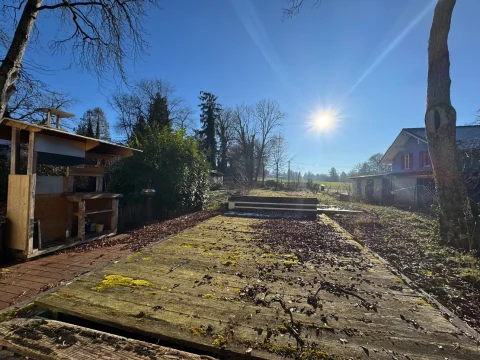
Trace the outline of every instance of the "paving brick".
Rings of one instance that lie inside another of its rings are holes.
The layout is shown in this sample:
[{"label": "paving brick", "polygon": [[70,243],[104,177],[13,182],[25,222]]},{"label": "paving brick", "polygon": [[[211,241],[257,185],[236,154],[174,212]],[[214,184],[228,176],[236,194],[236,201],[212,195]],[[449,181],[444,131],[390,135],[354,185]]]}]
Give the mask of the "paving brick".
[{"label": "paving brick", "polygon": [[0,311],[9,307],[10,305],[10,303],[8,302],[0,301]]},{"label": "paving brick", "polygon": [[13,285],[25,288],[25,289],[36,290],[41,288],[45,283],[46,282],[37,282],[30,280],[32,279],[27,280],[21,279],[16,279],[11,282],[11,285]]},{"label": "paving brick", "polygon": [[11,303],[11,302],[16,296],[16,295],[8,293],[2,291],[1,293],[0,291],[0,301],[4,302]]},{"label": "paving brick", "polygon": [[7,293],[14,294],[12,295],[17,295],[23,292],[25,289],[26,288],[14,285],[7,285],[1,287],[1,290]]}]

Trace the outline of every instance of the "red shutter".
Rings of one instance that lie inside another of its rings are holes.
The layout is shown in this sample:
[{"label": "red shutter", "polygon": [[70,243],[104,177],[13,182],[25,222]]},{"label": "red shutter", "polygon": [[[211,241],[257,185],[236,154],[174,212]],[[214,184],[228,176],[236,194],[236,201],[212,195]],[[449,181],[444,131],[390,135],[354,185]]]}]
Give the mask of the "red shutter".
[{"label": "red shutter", "polygon": [[409,156],[409,169],[413,169],[413,153],[410,153]]}]

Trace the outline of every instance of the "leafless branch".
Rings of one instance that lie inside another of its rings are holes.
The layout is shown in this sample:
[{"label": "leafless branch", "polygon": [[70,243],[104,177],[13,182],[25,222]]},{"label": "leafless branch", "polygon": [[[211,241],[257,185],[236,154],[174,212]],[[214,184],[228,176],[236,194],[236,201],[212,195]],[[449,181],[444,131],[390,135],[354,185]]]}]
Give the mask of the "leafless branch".
[{"label": "leafless branch", "polygon": [[[291,18],[297,15],[300,11],[304,4],[304,0],[287,0],[288,7],[284,8],[284,17]],[[314,0],[313,3],[312,8],[317,7],[321,4],[321,0]]]}]

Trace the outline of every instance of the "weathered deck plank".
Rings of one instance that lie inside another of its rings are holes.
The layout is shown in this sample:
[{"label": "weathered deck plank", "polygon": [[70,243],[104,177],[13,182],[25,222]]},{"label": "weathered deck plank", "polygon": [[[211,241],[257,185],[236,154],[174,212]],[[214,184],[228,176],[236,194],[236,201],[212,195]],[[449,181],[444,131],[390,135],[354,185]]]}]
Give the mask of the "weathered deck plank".
[{"label": "weathered deck plank", "polygon": [[[458,330],[389,271],[374,255],[363,247],[357,258],[331,256],[333,264],[314,269],[310,263],[289,262],[291,255],[286,248],[284,252],[274,251],[263,245],[253,226],[265,220],[219,216],[179,234],[37,300],[36,304],[48,309],[86,318],[90,320],[198,349],[241,357],[247,352],[262,358],[282,358],[285,352],[294,353],[297,340],[282,331],[289,317],[277,302],[267,306],[244,299],[240,294],[248,286],[267,285],[269,298],[278,293],[293,310],[293,318],[301,324],[304,341],[317,343],[319,350],[339,358],[348,357],[368,358],[364,346],[372,358],[389,359],[399,353],[400,358],[423,359],[475,359],[480,355],[474,343],[459,334]],[[347,285],[355,282],[358,296],[377,301],[378,312],[361,307],[356,297],[337,296],[325,291],[320,292],[322,307],[315,311],[307,302],[307,296],[316,292],[317,270],[325,277]],[[98,287],[108,275],[118,275],[144,281],[151,286],[116,286],[99,291]],[[269,273],[273,278],[259,278],[259,270],[264,264],[277,263],[277,267]],[[416,320],[418,328],[401,319]],[[337,241],[354,243],[352,239],[342,238]],[[272,334],[270,342],[264,342],[271,330]],[[363,265],[363,271],[353,265],[359,263]]]},{"label": "weathered deck plank", "polygon": [[[5,348],[32,359],[62,359],[91,360],[103,359],[116,360],[143,360],[148,358],[152,359],[185,360],[200,360],[208,358],[161,346],[151,344],[101,332],[74,325],[68,325],[64,323],[51,320],[46,321],[37,319],[17,319],[0,324],[0,332],[4,335],[0,340],[0,344]],[[4,359],[19,359],[24,357],[12,357]]]}]

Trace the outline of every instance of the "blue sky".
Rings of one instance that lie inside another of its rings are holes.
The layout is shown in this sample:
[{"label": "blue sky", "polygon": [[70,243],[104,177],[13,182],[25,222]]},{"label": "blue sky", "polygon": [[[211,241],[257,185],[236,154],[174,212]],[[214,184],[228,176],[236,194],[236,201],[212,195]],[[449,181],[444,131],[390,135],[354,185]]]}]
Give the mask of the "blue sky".
[{"label": "blue sky", "polygon": [[[422,127],[425,108],[428,38],[433,12],[434,0],[322,0],[321,5],[312,9],[313,0],[305,0],[307,5],[294,19],[283,19],[282,9],[286,2],[281,0],[162,0],[160,9],[153,9],[145,26],[149,47],[148,54],[135,64],[127,64],[130,80],[155,77],[169,80],[193,108],[197,109],[199,91],[208,91],[217,95],[223,107],[255,102],[264,98],[276,99],[287,114],[284,129],[294,170],[324,172],[334,165],[339,171],[347,171],[376,152],[385,152],[402,127]],[[452,101],[457,111],[459,125],[472,122],[480,105],[478,93],[480,70],[480,24],[476,16],[480,11],[480,0],[458,1],[454,11],[450,39],[452,90]],[[41,77],[54,89],[70,92],[79,101],[70,110],[79,117],[88,109],[99,105],[104,109],[111,124],[115,123],[115,114],[108,104],[108,98],[118,85],[113,81],[100,87],[95,77],[67,65],[70,57],[30,51],[26,57],[47,64],[57,73]],[[311,113],[334,106],[339,115],[335,128],[321,133],[309,130],[307,123]],[[52,34],[55,30],[55,23],[44,16],[37,21],[41,33]]]}]

